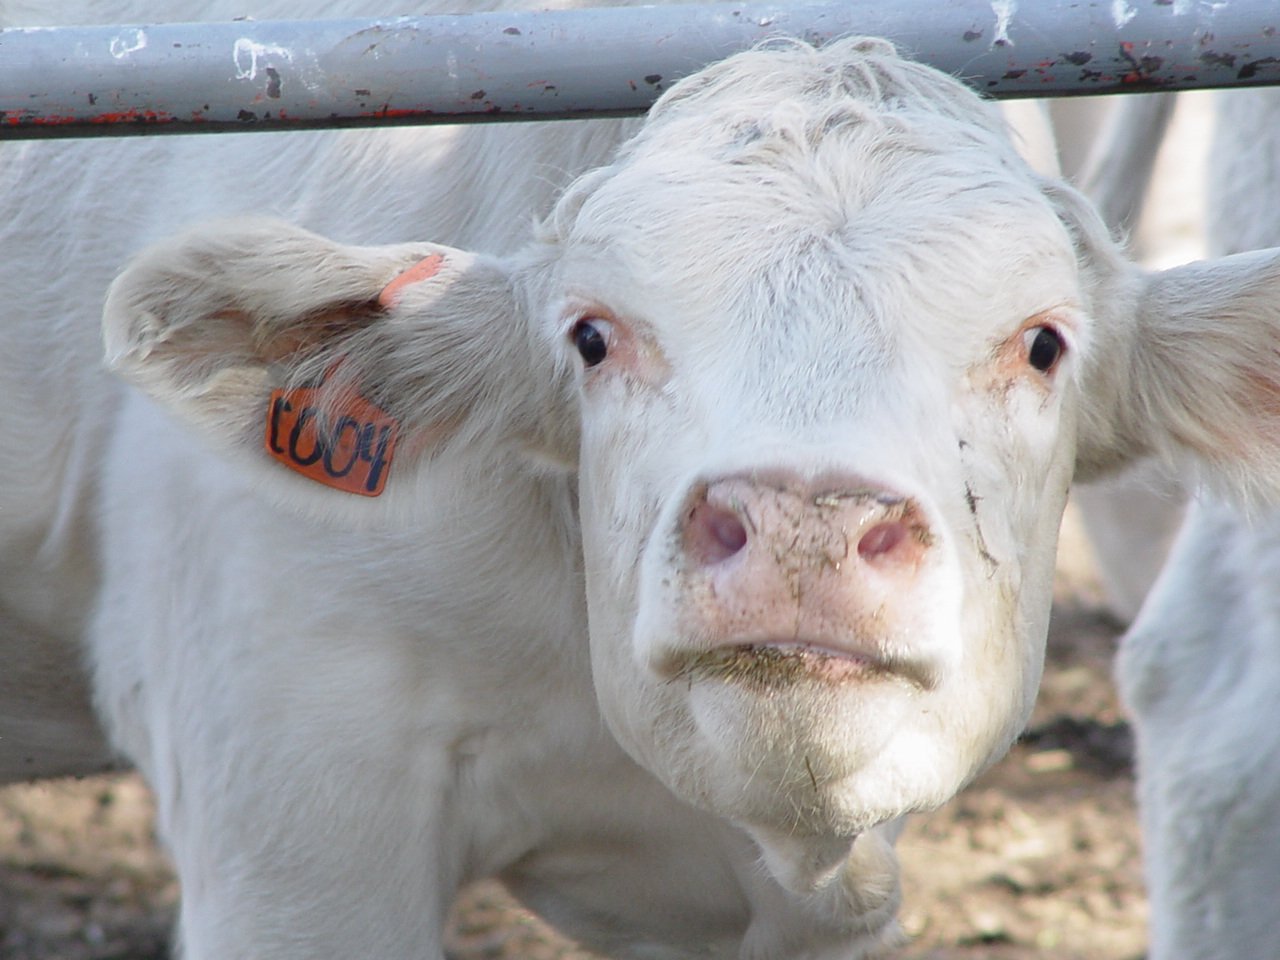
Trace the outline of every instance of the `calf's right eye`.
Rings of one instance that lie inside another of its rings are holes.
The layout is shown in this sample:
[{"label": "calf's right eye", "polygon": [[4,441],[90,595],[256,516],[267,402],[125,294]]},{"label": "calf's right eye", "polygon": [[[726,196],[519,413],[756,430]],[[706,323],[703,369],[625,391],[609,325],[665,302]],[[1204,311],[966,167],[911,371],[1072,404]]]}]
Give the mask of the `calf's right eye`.
[{"label": "calf's right eye", "polygon": [[577,321],[571,332],[571,337],[587,368],[594,367],[603,361],[607,356],[610,336],[610,324],[601,318],[590,317]]}]

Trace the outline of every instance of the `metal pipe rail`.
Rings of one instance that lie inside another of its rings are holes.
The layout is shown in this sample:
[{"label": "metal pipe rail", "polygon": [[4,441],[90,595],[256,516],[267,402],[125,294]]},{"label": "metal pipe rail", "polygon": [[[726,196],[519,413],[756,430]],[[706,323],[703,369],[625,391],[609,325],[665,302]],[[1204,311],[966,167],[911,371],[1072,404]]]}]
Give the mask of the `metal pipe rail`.
[{"label": "metal pipe rail", "polygon": [[1272,84],[1280,83],[1280,3],[1268,0],[844,0],[826,3],[730,3],[333,21],[277,21],[125,26],[0,29],[0,139],[328,128],[395,124],[630,115],[641,113],[673,81],[715,60],[775,36],[800,36],[817,43],[848,34],[880,35],[894,40],[905,53],[960,77],[994,97],[1031,97]]}]

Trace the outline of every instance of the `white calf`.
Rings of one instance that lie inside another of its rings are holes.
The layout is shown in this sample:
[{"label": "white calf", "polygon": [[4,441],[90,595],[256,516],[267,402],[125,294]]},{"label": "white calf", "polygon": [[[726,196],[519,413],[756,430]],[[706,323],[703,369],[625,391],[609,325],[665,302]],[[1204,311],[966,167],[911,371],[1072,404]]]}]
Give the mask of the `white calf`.
[{"label": "white calf", "polygon": [[[959,84],[870,40],[814,49],[796,43],[734,57],[675,86],[643,122],[128,144],[35,145],[6,152],[2,216],[4,449],[18,451],[0,485],[4,662],[42,652],[45,678],[88,650],[96,703],[114,744],[147,776],[184,889],[179,937],[186,958],[439,956],[441,923],[459,884],[491,874],[572,935],[622,957],[862,957],[893,940],[897,885],[892,845],[902,815],[939,804],[1002,754],[1025,723],[1041,671],[1057,527],[1070,483],[1145,454],[1190,451],[1228,475],[1268,478],[1280,452],[1280,356],[1265,348],[1280,328],[1280,253],[1149,275],[1124,261],[1087,203],[1023,165],[988,106]],[[211,212],[225,218],[142,252],[112,286],[104,317],[108,361],[135,389],[99,375],[89,319],[121,252]],[[0,741],[3,772],[71,769],[84,758],[22,731]],[[75,698],[42,687],[46,714],[74,714]],[[269,209],[309,228],[248,216]]]},{"label": "white calf", "polygon": [[[1280,718],[1280,513],[1255,509],[1249,517],[1209,496],[1193,503],[1165,570],[1121,648],[1117,674],[1137,733],[1140,806],[1151,900],[1151,960],[1270,960],[1280,955]],[[1220,94],[1209,197],[1211,246],[1228,253],[1280,242],[1277,165],[1280,161],[1280,94],[1271,91]],[[1259,342],[1258,351],[1275,354],[1275,343]],[[1274,395],[1258,402],[1274,408]]]}]

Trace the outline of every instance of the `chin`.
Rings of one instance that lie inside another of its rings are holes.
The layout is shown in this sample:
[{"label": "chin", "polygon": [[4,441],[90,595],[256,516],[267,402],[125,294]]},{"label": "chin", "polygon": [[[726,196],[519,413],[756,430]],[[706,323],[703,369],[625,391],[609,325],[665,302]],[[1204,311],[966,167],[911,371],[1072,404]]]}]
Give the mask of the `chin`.
[{"label": "chin", "polygon": [[666,656],[654,694],[662,699],[663,729],[649,731],[649,742],[661,745],[642,758],[676,793],[698,806],[747,826],[799,835],[851,837],[906,813],[939,806],[967,781],[990,752],[973,726],[981,717],[962,717],[957,728],[945,732],[949,690],[939,665],[923,659],[878,660],[814,645],[758,642],[691,654]]}]

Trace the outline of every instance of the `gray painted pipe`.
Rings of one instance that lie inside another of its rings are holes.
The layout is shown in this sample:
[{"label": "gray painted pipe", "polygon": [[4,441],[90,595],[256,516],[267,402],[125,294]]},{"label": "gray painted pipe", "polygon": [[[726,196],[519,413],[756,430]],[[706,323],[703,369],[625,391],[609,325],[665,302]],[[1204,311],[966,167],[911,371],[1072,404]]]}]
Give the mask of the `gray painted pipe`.
[{"label": "gray painted pipe", "polygon": [[889,36],[906,53],[958,76],[995,98],[1280,84],[1280,4],[1270,0],[847,0],[836,3],[731,3],[333,21],[278,21],[0,30],[0,139],[181,132],[247,131],[637,114],[677,78],[764,39],[788,34],[819,42],[850,34]]}]

